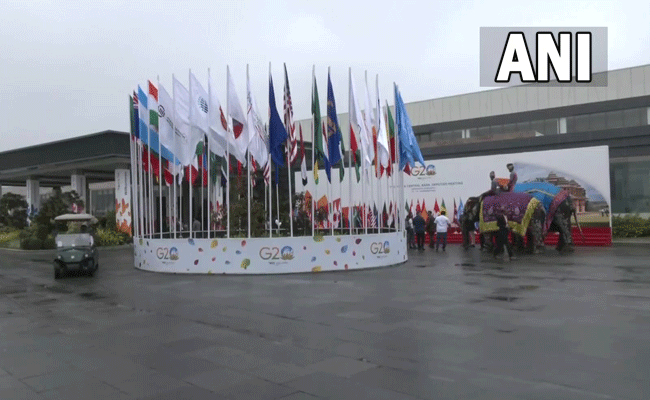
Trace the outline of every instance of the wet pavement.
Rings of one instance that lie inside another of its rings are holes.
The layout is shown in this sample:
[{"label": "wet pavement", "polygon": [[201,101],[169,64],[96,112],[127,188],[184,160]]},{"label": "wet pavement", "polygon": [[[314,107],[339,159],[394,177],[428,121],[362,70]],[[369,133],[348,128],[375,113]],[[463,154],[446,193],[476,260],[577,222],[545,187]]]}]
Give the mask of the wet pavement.
[{"label": "wet pavement", "polygon": [[540,256],[521,256],[511,262],[496,261],[474,248],[467,252],[450,245],[444,253],[411,251],[408,263],[392,268],[348,272],[275,276],[208,276],[166,275],[137,271],[132,266],[132,248],[101,249],[100,269],[93,278],[78,276],[55,281],[50,261],[53,253],[0,250],[0,399],[500,399],[650,399],[650,247],[617,245],[610,248],[579,248],[573,255],[561,256],[550,250]]}]

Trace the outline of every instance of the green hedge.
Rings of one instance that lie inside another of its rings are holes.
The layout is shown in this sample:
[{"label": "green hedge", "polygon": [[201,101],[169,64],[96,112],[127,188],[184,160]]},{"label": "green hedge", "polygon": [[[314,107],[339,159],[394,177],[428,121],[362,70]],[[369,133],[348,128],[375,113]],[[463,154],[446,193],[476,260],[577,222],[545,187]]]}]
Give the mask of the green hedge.
[{"label": "green hedge", "polygon": [[619,238],[630,238],[650,236],[650,218],[645,219],[637,215],[632,216],[628,215],[629,216],[622,217],[612,216],[612,236]]},{"label": "green hedge", "polygon": [[113,246],[126,244],[131,241],[131,237],[127,234],[106,228],[107,229],[98,229],[95,234],[98,246]]}]

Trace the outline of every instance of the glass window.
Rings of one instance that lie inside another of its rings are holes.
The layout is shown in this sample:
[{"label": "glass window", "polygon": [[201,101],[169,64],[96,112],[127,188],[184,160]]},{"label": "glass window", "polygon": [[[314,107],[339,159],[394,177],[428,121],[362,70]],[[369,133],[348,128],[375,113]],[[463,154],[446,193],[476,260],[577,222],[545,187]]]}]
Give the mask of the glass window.
[{"label": "glass window", "polygon": [[542,121],[535,121],[531,122],[531,130],[539,133],[544,134],[545,127],[545,123],[542,119]]},{"label": "glass window", "polygon": [[578,115],[580,116],[576,116],[575,125],[576,123],[575,130],[577,132],[586,132],[590,130],[590,126],[589,124],[590,120],[590,116],[588,115]]},{"label": "glass window", "polygon": [[542,133],[546,134],[544,135],[549,135],[558,134],[558,120],[556,119],[549,119],[544,121],[544,130]]},{"label": "glass window", "polygon": [[525,121],[527,122],[523,122],[517,123],[517,131],[520,132],[530,131],[531,129],[530,125],[530,121]]},{"label": "glass window", "polygon": [[650,212],[650,161],[643,161],[639,162],[611,163],[611,169],[612,213],[645,213]]},{"label": "glass window", "polygon": [[517,124],[505,124],[507,125],[503,125],[503,132],[507,134],[517,132]]},{"label": "glass window", "polygon": [[642,110],[645,111],[645,109],[640,109],[636,108],[638,109],[623,110],[624,127],[634,127],[642,125],[643,118],[640,111]]},{"label": "glass window", "polygon": [[623,112],[621,111],[612,111],[607,113],[607,128],[609,129],[613,129],[622,128],[625,126]]},{"label": "glass window", "polygon": [[595,113],[589,115],[589,119],[590,131],[595,131],[607,129],[607,113]]},{"label": "glass window", "polygon": [[480,127],[482,128],[478,128],[475,136],[478,137],[485,137],[489,136],[489,127]]}]

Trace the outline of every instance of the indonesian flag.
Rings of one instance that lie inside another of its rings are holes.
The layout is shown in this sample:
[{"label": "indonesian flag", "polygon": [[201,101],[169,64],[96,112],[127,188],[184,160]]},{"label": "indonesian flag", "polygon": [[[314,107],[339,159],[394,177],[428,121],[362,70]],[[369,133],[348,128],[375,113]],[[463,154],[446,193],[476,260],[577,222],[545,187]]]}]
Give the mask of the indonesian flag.
[{"label": "indonesian flag", "polygon": [[435,217],[439,216],[440,212],[440,209],[436,198],[433,211],[435,212],[433,213]]}]

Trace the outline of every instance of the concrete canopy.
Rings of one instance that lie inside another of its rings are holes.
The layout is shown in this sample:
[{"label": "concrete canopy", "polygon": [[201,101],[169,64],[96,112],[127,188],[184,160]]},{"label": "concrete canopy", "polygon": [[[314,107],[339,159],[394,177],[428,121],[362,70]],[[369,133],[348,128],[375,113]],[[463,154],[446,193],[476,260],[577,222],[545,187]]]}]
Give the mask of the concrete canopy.
[{"label": "concrete canopy", "polygon": [[98,133],[47,143],[12,150],[0,153],[0,185],[7,186],[25,186],[28,178],[38,180],[41,187],[53,187],[70,185],[71,175],[76,174],[84,174],[88,184],[115,180],[115,169],[122,168],[129,168],[130,160],[129,133],[107,130]]}]

